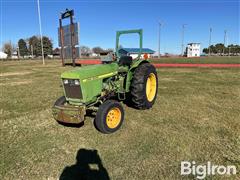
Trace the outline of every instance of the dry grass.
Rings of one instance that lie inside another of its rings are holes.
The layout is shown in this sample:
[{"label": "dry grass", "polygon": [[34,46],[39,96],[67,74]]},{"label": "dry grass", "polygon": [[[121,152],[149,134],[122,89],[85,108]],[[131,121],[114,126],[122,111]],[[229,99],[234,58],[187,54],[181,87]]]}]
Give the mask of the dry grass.
[{"label": "dry grass", "polygon": [[30,80],[23,80],[25,81],[21,81],[13,82],[12,81],[10,82],[0,83],[0,86],[11,86],[24,85],[31,83],[33,82]]},{"label": "dry grass", "polygon": [[[240,163],[240,83],[239,79],[240,69],[183,68],[163,68],[158,70],[159,82],[159,94],[155,105],[151,110],[141,111],[124,106],[126,116],[123,126],[118,132],[110,135],[104,135],[95,130],[91,117],[87,117],[84,127],[68,127],[60,125],[53,120],[51,113],[51,107],[55,100],[63,94],[60,85],[60,73],[72,67],[61,67],[58,61],[47,61],[46,66],[42,66],[40,61],[23,61],[21,62],[0,62],[1,73],[8,73],[31,72],[30,74],[0,77],[1,83],[6,83],[1,88],[1,96],[0,109],[1,123],[0,127],[1,135],[0,149],[1,161],[0,167],[1,171],[0,179],[57,179],[62,175],[69,177],[75,176],[84,171],[81,166],[92,156],[97,158],[90,162],[91,166],[102,164],[105,168],[108,176],[112,179],[193,179],[192,175],[184,177],[180,175],[180,162],[184,160],[195,161],[200,164],[209,161],[215,164],[236,165],[239,173]],[[77,152],[83,152],[82,148],[88,150],[85,157],[76,162]],[[31,83],[21,84],[17,86],[9,86],[8,82],[26,82],[31,79]],[[226,177],[215,176],[210,179],[225,179]],[[229,177],[236,180],[240,175]],[[96,179],[104,177],[104,174]]]},{"label": "dry grass", "polygon": [[12,76],[16,76],[29,74],[32,72],[26,71],[24,72],[14,72],[2,73],[1,72],[0,77]]}]

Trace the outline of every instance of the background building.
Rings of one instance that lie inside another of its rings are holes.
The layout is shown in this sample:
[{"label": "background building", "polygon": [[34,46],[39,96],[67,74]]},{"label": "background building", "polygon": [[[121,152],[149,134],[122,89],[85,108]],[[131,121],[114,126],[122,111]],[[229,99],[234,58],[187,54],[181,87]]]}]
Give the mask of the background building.
[{"label": "background building", "polygon": [[189,43],[187,46],[186,53],[188,58],[189,57],[200,57],[200,43]]},{"label": "background building", "polygon": [[6,53],[2,52],[0,52],[0,59],[7,59],[7,55],[8,56]]}]

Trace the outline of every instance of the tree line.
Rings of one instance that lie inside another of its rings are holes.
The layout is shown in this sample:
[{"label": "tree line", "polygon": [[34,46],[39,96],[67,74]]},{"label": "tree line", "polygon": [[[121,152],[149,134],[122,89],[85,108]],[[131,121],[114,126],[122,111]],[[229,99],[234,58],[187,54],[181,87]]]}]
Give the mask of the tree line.
[{"label": "tree line", "polygon": [[[31,37],[26,39],[22,39],[22,38],[18,40],[17,46],[13,44],[10,42],[5,42],[3,45],[3,51],[8,55],[8,59],[12,57],[14,53],[16,53],[18,57],[22,57],[24,58],[28,56],[29,57],[38,57],[42,55],[42,50],[41,41],[40,37],[34,35],[34,36]],[[51,55],[53,51],[53,44],[49,37],[45,36],[44,35],[42,39],[43,43],[43,48],[44,56]]]},{"label": "tree line", "polygon": [[[10,41],[3,44],[3,50],[8,56],[8,58],[12,58],[14,54],[14,56],[23,57],[21,58],[32,57],[30,58],[42,56],[42,52],[41,41],[40,37],[36,36],[32,36],[32,37],[24,39],[19,39],[17,45],[12,44]],[[60,49],[58,48],[53,49],[53,45],[52,41],[49,37],[45,36],[43,36],[43,49],[44,55],[45,57],[49,55],[56,55],[60,56]],[[80,46],[82,56],[89,56],[93,55],[94,52],[96,57],[98,56],[102,53],[108,52],[112,52],[115,50],[111,49],[104,49],[99,46],[93,47],[92,49],[87,46]]]},{"label": "tree line", "polygon": [[[211,46],[207,48],[205,48],[203,49],[203,53],[209,54],[209,53],[210,52],[210,54],[222,55],[236,55],[240,54],[240,46],[238,45],[234,45],[232,44],[227,46],[227,47],[223,44],[221,43],[217,43],[219,44],[211,45]],[[210,51],[209,50],[210,47]]]}]

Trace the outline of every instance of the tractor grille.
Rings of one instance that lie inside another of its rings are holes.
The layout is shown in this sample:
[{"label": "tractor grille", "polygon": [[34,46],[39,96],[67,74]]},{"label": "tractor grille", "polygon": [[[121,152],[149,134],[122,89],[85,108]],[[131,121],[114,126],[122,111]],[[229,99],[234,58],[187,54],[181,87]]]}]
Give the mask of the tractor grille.
[{"label": "tractor grille", "polygon": [[82,99],[82,93],[80,85],[81,84],[77,85],[75,84],[73,79],[71,79],[69,80],[68,78],[68,83],[65,84],[64,82],[64,87],[66,95],[67,98],[80,99]]}]

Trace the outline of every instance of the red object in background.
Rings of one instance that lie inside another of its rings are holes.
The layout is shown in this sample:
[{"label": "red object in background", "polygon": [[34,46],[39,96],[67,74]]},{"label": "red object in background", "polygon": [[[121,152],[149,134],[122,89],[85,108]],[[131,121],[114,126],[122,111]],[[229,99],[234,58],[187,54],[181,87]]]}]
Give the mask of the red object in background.
[{"label": "red object in background", "polygon": [[93,64],[101,64],[101,60],[97,59],[88,59],[86,60],[76,60],[76,64],[81,64],[85,65],[90,64],[88,65]]},{"label": "red object in background", "polygon": [[144,54],[144,59],[147,60],[149,58],[147,53]]}]

